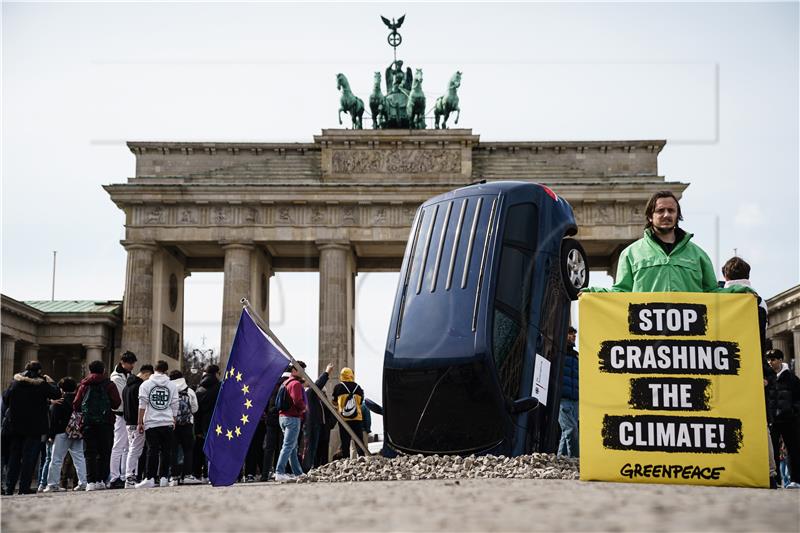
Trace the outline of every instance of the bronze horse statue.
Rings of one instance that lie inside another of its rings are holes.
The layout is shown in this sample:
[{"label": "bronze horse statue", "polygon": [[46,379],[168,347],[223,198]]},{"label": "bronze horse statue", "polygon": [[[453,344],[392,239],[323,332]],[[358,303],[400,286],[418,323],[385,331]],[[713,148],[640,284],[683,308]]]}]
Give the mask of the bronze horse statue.
[{"label": "bronze horse statue", "polygon": [[407,114],[410,128],[415,129],[425,129],[425,111],[426,99],[421,87],[423,79],[422,69],[416,69],[412,84],[412,88],[408,98],[407,109]]},{"label": "bronze horse statue", "polygon": [[352,93],[348,80],[344,74],[339,73],[336,75],[337,83],[337,90],[341,90],[342,94],[340,98],[339,119],[339,124],[342,124],[341,114],[343,111],[351,115],[353,129],[362,129],[362,117],[365,109],[363,101]]},{"label": "bronze horse statue", "polygon": [[372,118],[372,125],[373,129],[377,129],[382,128],[386,120],[385,97],[381,91],[381,76],[380,72],[374,72],[374,86],[372,94],[370,95],[369,102]]},{"label": "bronze horse statue", "polygon": [[462,73],[458,71],[450,78],[448,90],[446,95],[437,98],[434,109],[435,119],[435,128],[440,129],[439,120],[443,115],[442,129],[447,129],[446,123],[451,112],[456,111],[455,125],[457,124],[460,116],[459,99],[457,94],[457,90],[460,86]]}]

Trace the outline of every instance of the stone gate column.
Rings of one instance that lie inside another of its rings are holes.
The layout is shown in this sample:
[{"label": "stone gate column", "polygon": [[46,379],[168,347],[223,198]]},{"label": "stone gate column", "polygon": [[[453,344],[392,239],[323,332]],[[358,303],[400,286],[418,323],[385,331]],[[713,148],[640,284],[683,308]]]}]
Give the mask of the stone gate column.
[{"label": "stone gate column", "polygon": [[29,344],[24,346],[24,361],[26,362],[34,360],[38,360],[38,357],[40,346],[39,344]]},{"label": "stone gate column", "polygon": [[794,356],[795,373],[800,377],[800,328],[795,328],[797,329],[792,330],[794,347],[793,358]]},{"label": "stone gate column", "polygon": [[1,384],[4,391],[12,381],[15,369],[14,365],[15,347],[17,339],[11,336],[2,336],[2,360],[0,364],[2,368],[1,376],[2,382]]},{"label": "stone gate column", "polygon": [[154,363],[157,358],[153,351],[152,341],[153,293],[153,264],[154,254],[157,248],[153,243],[123,243],[128,253],[125,289],[123,307],[123,326],[122,351],[132,351],[137,355],[137,364]]},{"label": "stone gate column", "polygon": [[[98,360],[103,361],[105,365],[106,362],[103,357],[103,352],[106,346],[100,345],[93,345],[84,345],[86,352],[86,363],[87,365],[93,361]],[[113,368],[107,368],[106,371],[110,374],[113,370]],[[137,365],[139,361],[138,353],[137,355]]]},{"label": "stone gate column", "polygon": [[320,252],[319,268],[320,274],[319,335],[319,369],[323,370],[328,362],[333,362],[336,366],[336,375],[330,377],[332,382],[338,382],[338,373],[344,366],[354,367],[353,337],[354,299],[353,274],[355,269],[353,253],[349,243],[341,242],[317,242]]},{"label": "stone gate column", "polygon": [[220,366],[223,371],[227,364],[228,358],[235,335],[242,308],[240,301],[242,297],[251,298],[251,264],[254,247],[253,243],[237,242],[224,244],[222,247],[225,253],[224,264],[224,274],[222,324],[220,352]]}]

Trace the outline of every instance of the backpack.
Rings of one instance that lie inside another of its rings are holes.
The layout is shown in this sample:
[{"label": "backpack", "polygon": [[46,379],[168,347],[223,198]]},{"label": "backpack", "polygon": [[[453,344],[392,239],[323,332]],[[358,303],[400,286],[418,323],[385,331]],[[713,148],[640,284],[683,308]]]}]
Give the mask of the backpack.
[{"label": "backpack", "polygon": [[96,425],[97,424],[106,424],[111,413],[111,404],[109,396],[105,388],[110,381],[107,379],[99,383],[89,385],[81,403],[82,427],[86,424]]},{"label": "backpack", "polygon": [[83,438],[82,431],[82,413],[74,410],[71,414],[65,429],[65,433],[68,439],[79,439]]},{"label": "backpack", "polygon": [[350,391],[343,381],[342,384],[348,392],[347,398],[342,409],[341,414],[344,418],[355,418],[358,414],[358,409],[356,400],[354,396],[358,388],[358,385],[355,385],[353,391]]},{"label": "backpack", "polygon": [[178,393],[178,413],[176,419],[177,425],[187,425],[191,423],[192,419],[191,406],[188,392],[188,388]]},{"label": "backpack", "polygon": [[280,386],[276,396],[275,406],[278,411],[287,411],[292,408],[294,404],[293,400],[291,396],[287,390],[286,386],[290,380],[288,380]]}]

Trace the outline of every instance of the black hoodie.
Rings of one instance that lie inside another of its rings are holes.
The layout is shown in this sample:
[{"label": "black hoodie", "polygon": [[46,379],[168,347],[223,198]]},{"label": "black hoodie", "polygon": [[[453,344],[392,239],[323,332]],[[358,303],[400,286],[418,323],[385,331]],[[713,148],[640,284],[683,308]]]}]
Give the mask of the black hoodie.
[{"label": "black hoodie", "polygon": [[198,403],[198,412],[194,415],[195,421],[195,430],[197,434],[205,435],[208,430],[221,384],[216,375],[206,374],[201,380],[196,392]]},{"label": "black hoodie", "polygon": [[133,426],[137,425],[138,421],[138,408],[139,404],[138,393],[143,380],[136,375],[132,374],[127,379],[126,384],[122,391],[123,413],[126,425]]}]

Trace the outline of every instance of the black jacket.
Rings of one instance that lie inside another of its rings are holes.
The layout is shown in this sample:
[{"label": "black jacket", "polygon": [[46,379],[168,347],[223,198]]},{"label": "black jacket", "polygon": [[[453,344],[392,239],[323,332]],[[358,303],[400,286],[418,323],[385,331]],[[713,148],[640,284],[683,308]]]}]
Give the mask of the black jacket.
[{"label": "black jacket", "polygon": [[766,396],[768,420],[774,423],[789,422],[793,421],[800,424],[800,379],[788,368],[783,371],[772,381],[767,385]]},{"label": "black jacket", "polygon": [[122,391],[123,415],[127,426],[137,425],[138,421],[138,409],[139,401],[138,397],[139,389],[144,380],[135,375],[131,374],[127,379],[126,384]]},{"label": "black jacket", "polygon": [[12,384],[3,395],[3,402],[7,409],[5,415],[4,428],[13,434],[28,436],[40,436],[48,433],[49,425],[49,399],[56,399],[61,397],[61,392],[53,382],[49,382],[41,375],[33,376],[28,371],[15,375]]},{"label": "black jacket", "polygon": [[[333,416],[323,405],[313,389],[309,389],[307,392],[308,402],[308,412],[305,419],[307,424],[311,425],[322,426],[325,422],[327,417]],[[328,372],[323,372],[315,382],[315,384],[321,391],[325,386],[329,378]]]},{"label": "black jacket", "polygon": [[73,410],[72,402],[74,402],[75,392],[64,393],[62,404],[52,404],[50,407],[50,426],[48,434],[48,438],[52,438],[56,435],[65,432],[67,423],[68,423]]},{"label": "black jacket", "polygon": [[279,427],[279,412],[276,406],[276,398],[280,387],[288,378],[282,376],[275,385],[268,401],[263,418],[266,424],[273,427]]},{"label": "black jacket", "polygon": [[216,376],[207,374],[201,380],[196,391],[198,403],[198,411],[194,414],[195,424],[195,433],[204,435],[207,433],[211,420],[216,402],[220,389],[221,383]]}]

